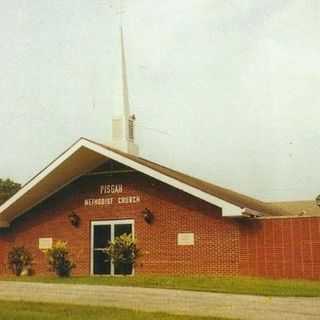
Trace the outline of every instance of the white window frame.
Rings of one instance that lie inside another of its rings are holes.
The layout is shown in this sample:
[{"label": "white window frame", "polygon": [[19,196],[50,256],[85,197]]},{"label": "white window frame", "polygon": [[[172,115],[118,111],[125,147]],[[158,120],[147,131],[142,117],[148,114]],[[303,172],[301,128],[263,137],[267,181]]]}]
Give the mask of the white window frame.
[{"label": "white window frame", "polygon": [[[111,242],[114,238],[114,227],[115,225],[124,224],[131,224],[132,228],[132,235],[134,239],[134,233],[135,235],[134,226],[134,220],[132,219],[128,219],[124,220],[120,219],[118,220],[99,220],[91,221],[91,237],[90,242],[91,240],[90,247],[90,275],[92,276],[96,275],[94,273],[93,261],[94,257],[94,226],[99,225],[110,225],[111,229]],[[110,275],[104,275],[107,276],[115,276],[114,271],[114,266],[112,262],[111,263],[111,268]],[[134,275],[134,266],[132,269],[132,274],[130,275]]]}]

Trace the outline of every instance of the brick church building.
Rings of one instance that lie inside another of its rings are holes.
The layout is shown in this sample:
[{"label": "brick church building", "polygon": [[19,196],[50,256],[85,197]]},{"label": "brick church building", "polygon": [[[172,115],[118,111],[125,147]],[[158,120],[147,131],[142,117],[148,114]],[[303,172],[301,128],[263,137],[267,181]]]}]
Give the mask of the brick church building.
[{"label": "brick church building", "polygon": [[115,275],[123,273],[105,258],[104,250],[110,240],[124,233],[132,233],[142,254],[130,272],[134,274],[211,275],[240,275],[282,278],[297,278],[320,279],[320,216],[316,209],[303,215],[283,206],[267,203],[198,179],[139,157],[139,151],[134,139],[134,129],[135,117],[130,115],[124,48],[122,39],[123,99],[123,113],[113,120],[113,138],[110,146],[81,138],[22,187],[20,191],[0,206],[0,274],[8,274],[7,254],[13,246],[25,246],[31,253],[34,260],[33,269],[35,274],[49,274],[46,258],[43,251],[59,240],[67,241],[72,258],[76,265],[73,273],[77,275]]}]

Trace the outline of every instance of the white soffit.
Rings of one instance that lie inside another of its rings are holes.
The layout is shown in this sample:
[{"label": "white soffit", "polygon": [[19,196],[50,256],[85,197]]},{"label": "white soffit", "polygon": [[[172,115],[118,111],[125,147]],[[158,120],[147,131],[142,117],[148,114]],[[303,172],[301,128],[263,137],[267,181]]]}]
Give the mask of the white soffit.
[{"label": "white soffit", "polygon": [[[134,161],[120,154],[88,140],[82,138],[72,146],[24,186],[12,197],[0,207],[0,227],[7,227],[12,220],[38,204],[80,176],[103,163],[107,158],[112,159],[145,174],[214,205],[222,208],[222,215],[226,217],[237,217],[242,216],[242,210],[241,208],[191,186]],[[94,151],[88,153],[87,150]],[[76,166],[73,164],[76,160]],[[32,203],[30,201],[34,199]]]}]

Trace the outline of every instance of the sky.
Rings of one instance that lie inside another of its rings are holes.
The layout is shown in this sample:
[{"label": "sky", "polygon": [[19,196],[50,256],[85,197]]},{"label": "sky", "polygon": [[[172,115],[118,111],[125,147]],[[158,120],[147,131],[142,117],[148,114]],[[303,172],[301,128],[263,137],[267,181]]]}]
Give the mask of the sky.
[{"label": "sky", "polygon": [[164,0],[155,2],[148,0],[124,0],[119,14],[119,0],[79,0],[75,1],[47,0],[12,0],[0,2],[0,126],[2,138],[0,168],[0,177],[13,179],[23,184],[82,136],[104,144],[111,141],[111,119],[119,110],[118,84],[120,80],[120,40],[119,25],[121,20],[124,30],[131,111],[137,117],[137,142],[140,148],[140,156],[205,180],[266,201],[315,199],[320,192],[320,125],[320,2],[316,0]]}]

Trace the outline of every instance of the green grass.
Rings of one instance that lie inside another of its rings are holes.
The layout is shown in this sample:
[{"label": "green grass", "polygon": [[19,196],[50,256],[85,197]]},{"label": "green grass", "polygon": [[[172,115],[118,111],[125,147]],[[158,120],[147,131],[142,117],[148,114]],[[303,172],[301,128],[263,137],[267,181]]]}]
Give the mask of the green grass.
[{"label": "green grass", "polygon": [[136,287],[162,288],[214,292],[258,295],[269,296],[289,296],[316,297],[320,297],[320,281],[284,280],[275,280],[260,278],[237,277],[228,278],[203,276],[195,277],[186,277],[151,275],[139,276],[130,277],[79,277],[63,278],[34,276],[30,277],[0,277],[0,280],[20,281],[54,283],[86,284],[93,285],[135,286]]},{"label": "green grass", "polygon": [[70,305],[37,303],[0,301],[0,320],[59,320],[63,319],[70,320],[98,320],[102,319],[115,320],[193,320],[191,319],[200,320],[223,320],[223,318],[186,316],[178,315],[171,315],[163,313],[153,313],[127,310],[123,309],[99,307]]}]

